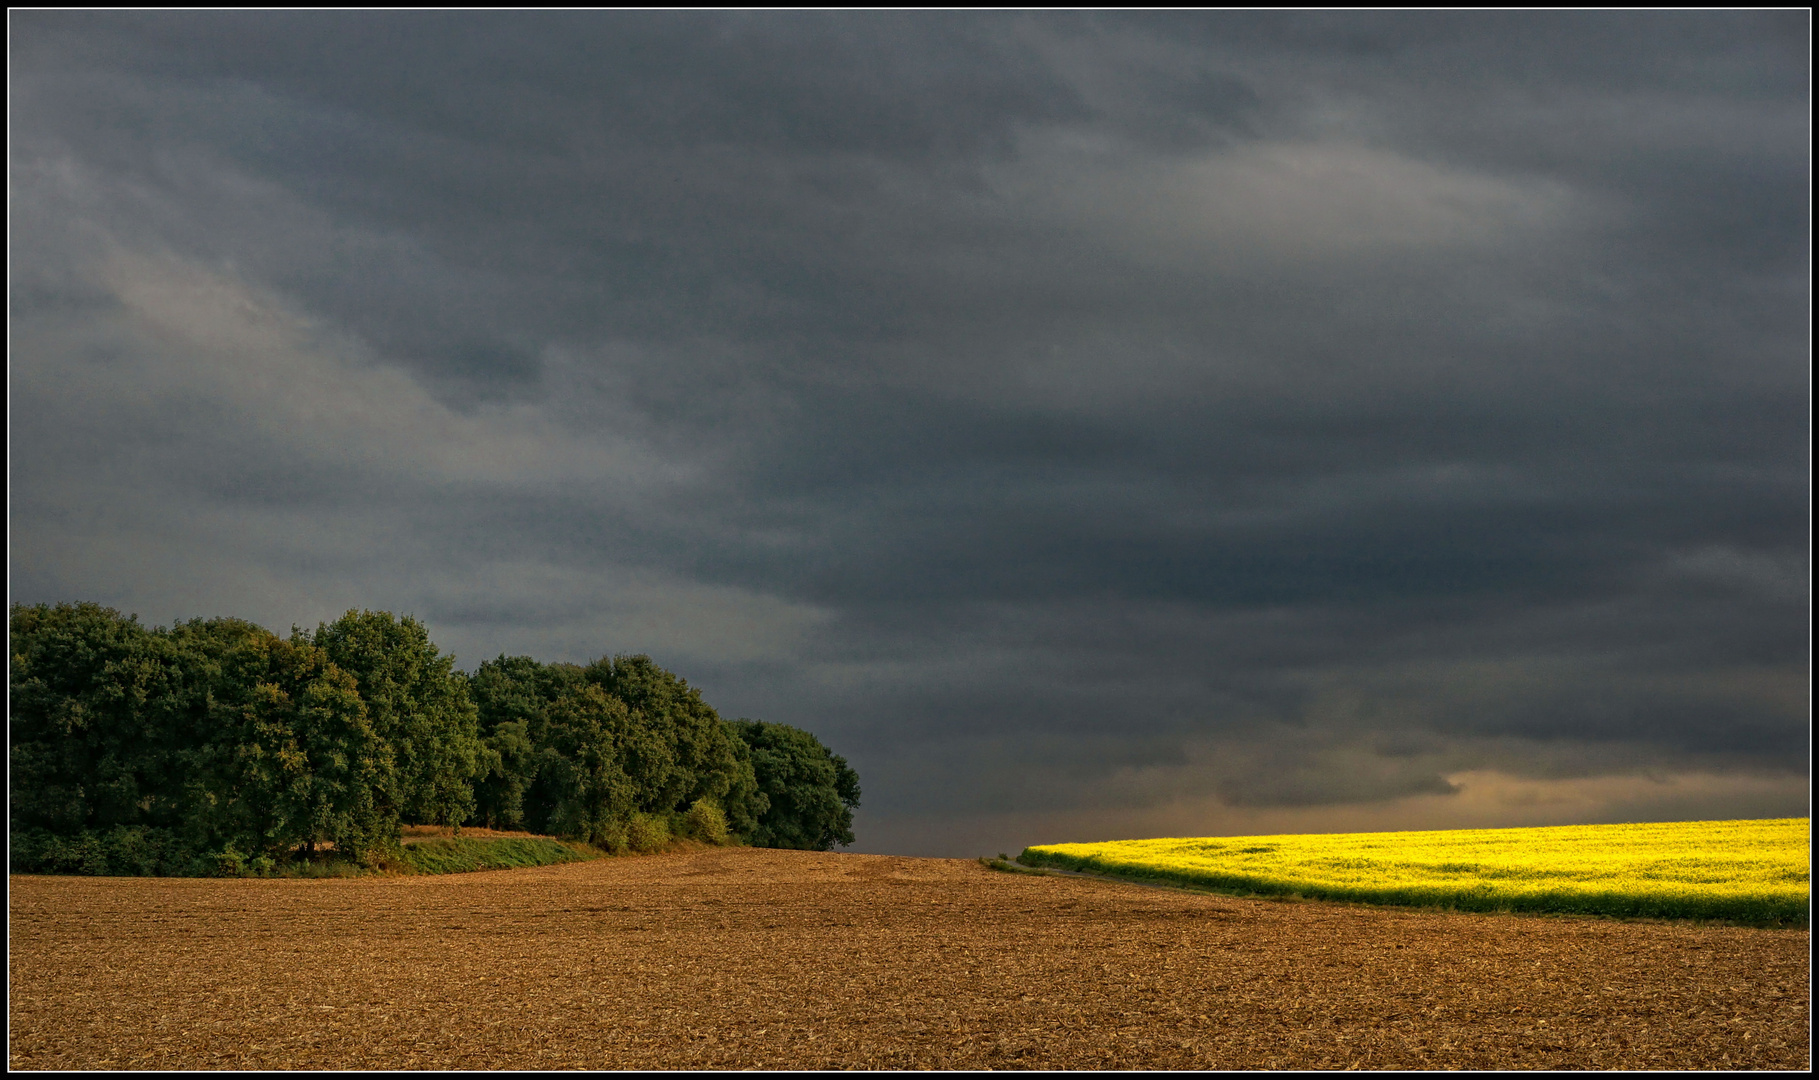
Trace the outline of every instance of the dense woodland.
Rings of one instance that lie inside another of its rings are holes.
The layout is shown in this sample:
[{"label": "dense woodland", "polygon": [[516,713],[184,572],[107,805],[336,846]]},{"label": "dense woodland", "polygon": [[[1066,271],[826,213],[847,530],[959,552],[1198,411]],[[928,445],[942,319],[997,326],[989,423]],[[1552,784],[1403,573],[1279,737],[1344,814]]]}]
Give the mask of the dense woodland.
[{"label": "dense woodland", "polygon": [[284,638],[238,618],[211,618],[152,628],[93,603],[11,607],[9,645],[11,867],[15,870],[112,874],[236,874],[273,872],[288,861],[334,856],[368,865],[383,865],[407,824],[475,825],[559,835],[613,851],[655,849],[679,834],[708,842],[820,850],[853,842],[851,813],[861,797],[856,773],[808,732],[777,723],[721,719],[688,683],[641,655],[603,658],[585,666],[501,656],[468,675],[433,645],[420,621],[362,610]]}]

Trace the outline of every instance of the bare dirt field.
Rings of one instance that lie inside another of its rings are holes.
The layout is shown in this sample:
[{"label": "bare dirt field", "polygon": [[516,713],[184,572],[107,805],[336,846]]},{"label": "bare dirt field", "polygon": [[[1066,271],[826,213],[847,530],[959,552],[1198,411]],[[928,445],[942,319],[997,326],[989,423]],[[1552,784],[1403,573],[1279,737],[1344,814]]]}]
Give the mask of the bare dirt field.
[{"label": "bare dirt field", "polygon": [[1002,874],[966,861],[736,849],[434,877],[296,881],[11,877],[10,1066],[20,1068],[1161,1068],[1805,1068],[1809,1060],[1809,932],[1560,918],[1450,914],[1214,897],[1086,879]]}]

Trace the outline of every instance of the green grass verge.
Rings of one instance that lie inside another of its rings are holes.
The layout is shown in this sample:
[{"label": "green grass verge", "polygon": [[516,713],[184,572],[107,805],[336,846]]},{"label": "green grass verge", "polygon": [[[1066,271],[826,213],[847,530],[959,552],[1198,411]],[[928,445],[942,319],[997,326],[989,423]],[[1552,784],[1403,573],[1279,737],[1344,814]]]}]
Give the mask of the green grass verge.
[{"label": "green grass verge", "polygon": [[1102,857],[1079,857],[1031,848],[1018,855],[1016,862],[1035,868],[1052,867],[1142,883],[1160,883],[1207,890],[1229,895],[1341,901],[1386,906],[1437,908],[1466,912],[1554,914],[1630,918],[1694,919],[1768,928],[1807,928],[1810,918],[1810,904],[1803,898],[1748,893],[1725,896],[1640,896],[1617,889],[1576,891],[1535,890],[1512,894],[1479,889],[1463,890],[1434,885],[1335,886],[1292,878],[1228,871],[1167,869]]},{"label": "green grass verge", "polygon": [[416,873],[438,874],[552,865],[595,858],[599,855],[576,845],[545,837],[523,838],[468,838],[457,837],[427,840],[402,846],[397,861]]}]

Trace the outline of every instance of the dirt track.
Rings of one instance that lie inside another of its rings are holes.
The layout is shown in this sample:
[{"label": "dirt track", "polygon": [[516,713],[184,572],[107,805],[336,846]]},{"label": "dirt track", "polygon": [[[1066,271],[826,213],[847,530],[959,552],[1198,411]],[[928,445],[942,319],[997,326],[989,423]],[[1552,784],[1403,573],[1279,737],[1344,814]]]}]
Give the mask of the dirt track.
[{"label": "dirt track", "polygon": [[1808,932],[1568,919],[1444,914],[1199,896],[1091,880],[1006,875],[963,861],[741,849],[437,877],[307,881],[11,878],[10,1063],[13,1068],[701,1068],[705,1067],[1192,1068],[1805,1068],[1810,1057]]}]

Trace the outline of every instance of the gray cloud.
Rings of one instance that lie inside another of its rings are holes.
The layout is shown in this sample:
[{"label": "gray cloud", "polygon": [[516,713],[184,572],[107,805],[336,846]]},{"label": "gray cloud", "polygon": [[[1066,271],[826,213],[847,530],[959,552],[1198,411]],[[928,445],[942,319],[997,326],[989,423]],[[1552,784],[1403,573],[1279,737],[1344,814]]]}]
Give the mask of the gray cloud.
[{"label": "gray cloud", "polygon": [[42,13],[12,15],[11,580],[15,600],[99,599],[154,619],[232,612],[281,628],[359,605],[417,612],[466,665],[504,651],[564,660],[647,650],[694,681],[722,711],[796,723],[821,733],[865,778],[860,846],[952,855],[1104,829],[1527,823],[1535,813],[1806,812],[1808,559],[1809,17],[1804,13],[1233,15]]}]

